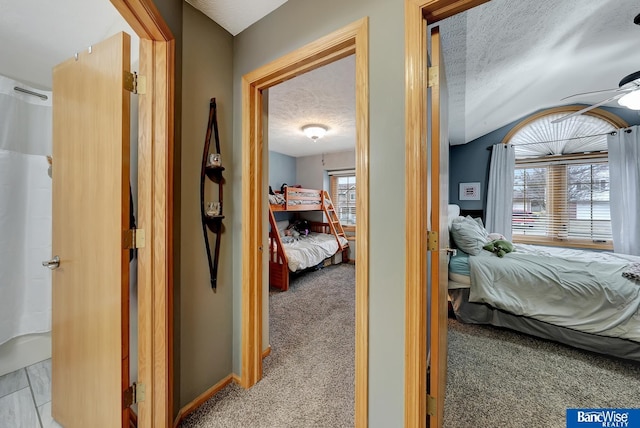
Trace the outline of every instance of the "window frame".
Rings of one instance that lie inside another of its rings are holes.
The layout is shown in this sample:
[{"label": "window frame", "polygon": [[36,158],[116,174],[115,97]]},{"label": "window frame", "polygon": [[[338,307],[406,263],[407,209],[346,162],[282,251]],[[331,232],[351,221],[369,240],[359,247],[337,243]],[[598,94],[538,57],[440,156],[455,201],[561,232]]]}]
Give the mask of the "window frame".
[{"label": "window frame", "polygon": [[[353,178],[355,183],[356,178],[355,171],[336,171],[332,172],[329,172],[330,184],[330,196],[337,214],[339,212],[340,202],[339,195],[337,194],[338,186],[338,179],[346,177]],[[351,240],[355,239],[357,221],[353,224],[344,224],[341,219],[341,224],[343,228],[348,234],[347,238]],[[357,203],[357,186],[353,192],[353,198],[351,195],[347,196],[348,202],[347,206],[349,207],[352,205],[355,210]],[[339,214],[337,218],[340,218]]]},{"label": "window frame", "polygon": [[[612,240],[602,243],[596,243],[589,240],[559,240],[548,236],[540,237],[517,235],[512,234],[513,242],[551,246],[582,248],[590,249],[609,250],[613,250],[613,244]],[[585,107],[581,105],[569,105],[567,106],[557,107],[543,110],[530,116],[523,120],[511,129],[505,136],[502,141],[503,144],[509,144],[511,139],[515,135],[523,128],[542,117],[559,113],[572,113],[580,110]],[[608,163],[608,154],[605,152],[597,152],[593,153],[585,153],[546,157],[516,159],[516,166],[525,164],[542,163],[546,160],[548,161],[569,160],[588,160],[605,157]],[[582,114],[596,117],[612,125],[617,129],[627,128],[629,126],[627,122],[615,114],[609,112],[600,108],[596,108]],[[515,183],[511,183],[512,190],[514,187]]]},{"label": "window frame", "polygon": [[[546,185],[548,209],[557,215],[561,215],[562,209],[568,201],[566,193],[553,191],[558,188],[557,181],[563,182],[567,188],[566,177],[567,168],[572,165],[583,164],[595,165],[604,163],[608,164],[608,154],[604,152],[586,154],[555,156],[547,158],[529,158],[516,161],[516,169],[536,166],[547,168],[550,174]],[[604,242],[598,242],[593,239],[585,238],[571,238],[561,239],[556,237],[559,231],[557,225],[550,225],[551,233],[545,236],[515,234],[512,228],[512,240],[516,243],[521,243],[565,247],[607,250],[613,250],[613,242],[611,237]]]}]

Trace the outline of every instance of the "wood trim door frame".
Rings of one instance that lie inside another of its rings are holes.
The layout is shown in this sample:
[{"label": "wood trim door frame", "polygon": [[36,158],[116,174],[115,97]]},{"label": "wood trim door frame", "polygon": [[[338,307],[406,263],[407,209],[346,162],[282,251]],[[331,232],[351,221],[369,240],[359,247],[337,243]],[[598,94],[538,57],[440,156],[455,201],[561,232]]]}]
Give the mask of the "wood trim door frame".
[{"label": "wood trim door frame", "polygon": [[369,119],[368,64],[368,18],[364,18],[290,53],[243,76],[242,81],[242,303],[242,360],[240,384],[248,389],[262,378],[262,295],[263,285],[262,228],[263,208],[266,202],[263,179],[262,91],[286,80],[355,53],[356,75],[356,177],[358,185],[358,203],[357,207],[358,229],[356,260],[355,419],[356,427],[366,427],[368,423],[368,354],[369,224]]},{"label": "wood trim door frame", "polygon": [[138,382],[145,384],[145,398],[138,406],[138,428],[171,427],[173,408],[172,330],[173,308],[173,210],[174,94],[175,42],[174,37],[152,0],[109,0],[140,38],[140,75],[146,77],[146,92],[139,95],[138,170],[138,228],[145,230],[145,247],[138,250]]},{"label": "wood trim door frame", "polygon": [[[427,23],[431,24],[484,3],[490,0],[405,0],[405,158],[406,242],[405,247],[406,255],[405,274],[406,278],[405,317],[405,427],[427,427],[427,408],[427,275],[426,262],[427,258],[426,245],[427,217],[427,201],[432,195],[428,194],[427,111]],[[429,420],[437,427],[443,423],[437,417]]]}]

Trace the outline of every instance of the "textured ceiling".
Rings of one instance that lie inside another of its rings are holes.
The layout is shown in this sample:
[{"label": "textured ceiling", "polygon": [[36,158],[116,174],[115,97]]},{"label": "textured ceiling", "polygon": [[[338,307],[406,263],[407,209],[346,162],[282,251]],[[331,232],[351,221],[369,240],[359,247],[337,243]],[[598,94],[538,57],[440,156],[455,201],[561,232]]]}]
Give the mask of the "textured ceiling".
[{"label": "textured ceiling", "polygon": [[[355,145],[355,57],[350,56],[289,80],[269,89],[269,113],[268,118],[269,150],[295,157],[353,149]],[[320,124],[328,128],[326,135],[315,141],[305,136],[301,128],[309,124]]]},{"label": "textured ceiling", "polygon": [[[621,78],[640,69],[640,27],[631,23],[640,10],[638,0],[493,0],[462,14],[440,22],[449,91],[449,111],[451,144],[465,143],[541,109],[571,103],[594,103],[606,98],[607,94],[561,101],[563,97],[576,93],[617,87]],[[21,0],[0,0],[0,73],[44,89],[51,87],[51,67],[87,47],[118,31],[132,32],[110,3],[103,0]],[[353,70],[345,64],[332,64],[271,89],[270,148],[289,152],[296,156],[307,154],[315,147],[316,153],[343,150],[354,146],[354,113]],[[188,0],[234,35],[283,4],[286,0]],[[315,143],[304,138],[299,128],[310,121],[325,124],[331,128],[324,138]],[[132,48],[138,44],[132,37]]]},{"label": "textured ceiling", "polygon": [[450,99],[450,138],[453,145],[470,141],[540,109],[572,103],[594,103],[609,97],[607,93],[561,101],[563,97],[582,92],[603,89],[616,88],[623,77],[640,69],[640,27],[633,24],[633,19],[640,11],[640,2],[632,0],[549,0],[526,1],[494,0],[440,23]]},{"label": "textured ceiling", "polygon": [[[560,100],[572,94],[596,90],[615,88],[623,77],[640,69],[640,27],[633,24],[633,19],[640,11],[640,3],[636,0],[540,0],[534,1],[493,0],[483,5],[440,22],[449,98],[450,144],[466,143],[541,109],[575,103],[591,104],[609,97],[609,93]],[[335,71],[326,67],[316,71],[313,76],[303,76],[286,83],[292,85],[292,89],[274,87],[270,101],[270,149],[294,156],[314,154],[314,149],[323,152],[345,150],[353,146],[355,131],[347,127],[348,121],[329,132],[325,138],[315,143],[305,139],[299,127],[308,122],[326,123],[355,115],[344,108],[354,103],[329,101],[347,92],[322,93],[342,80]],[[318,107],[311,116],[307,110],[307,104]],[[344,68],[344,72],[353,77],[353,70]],[[332,73],[330,78],[323,77],[322,73]],[[337,147],[341,141],[349,145]],[[320,102],[325,96],[328,102]],[[614,101],[609,106],[618,106]]]}]

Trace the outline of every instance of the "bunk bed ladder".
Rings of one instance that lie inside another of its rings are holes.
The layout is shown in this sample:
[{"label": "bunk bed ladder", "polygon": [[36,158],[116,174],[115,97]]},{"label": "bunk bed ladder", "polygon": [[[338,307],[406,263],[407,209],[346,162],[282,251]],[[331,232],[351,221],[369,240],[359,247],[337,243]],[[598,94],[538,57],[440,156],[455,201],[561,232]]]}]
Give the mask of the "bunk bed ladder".
[{"label": "bunk bed ladder", "polygon": [[339,220],[335,210],[334,206],[330,197],[327,191],[323,190],[322,204],[322,208],[328,220],[329,226],[332,234],[336,237],[340,250],[343,251],[348,247],[348,243],[344,245],[341,244],[339,237],[346,237],[344,230]]}]

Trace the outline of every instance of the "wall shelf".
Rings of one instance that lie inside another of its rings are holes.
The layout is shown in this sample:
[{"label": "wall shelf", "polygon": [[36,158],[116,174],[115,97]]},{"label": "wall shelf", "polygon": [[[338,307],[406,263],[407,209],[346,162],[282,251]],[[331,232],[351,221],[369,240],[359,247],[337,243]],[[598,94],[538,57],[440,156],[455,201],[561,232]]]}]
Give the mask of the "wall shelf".
[{"label": "wall shelf", "polygon": [[[221,236],[224,229],[222,221],[224,217],[223,212],[223,190],[224,178],[222,174],[225,169],[222,165],[217,118],[217,108],[215,98],[211,98],[210,103],[209,116],[202,159],[200,186],[200,198],[202,227],[210,274],[211,288],[216,292]],[[207,183],[217,185],[217,200],[207,200],[205,194]],[[209,211],[209,205],[218,203],[217,211],[213,215]],[[215,151],[211,152],[211,139],[214,135]],[[213,255],[211,242],[214,238]]]}]

